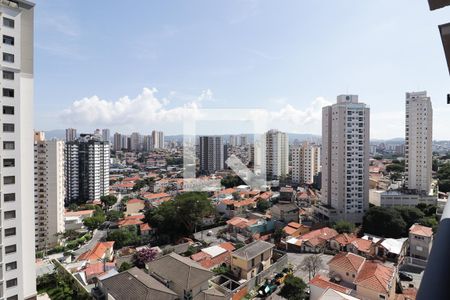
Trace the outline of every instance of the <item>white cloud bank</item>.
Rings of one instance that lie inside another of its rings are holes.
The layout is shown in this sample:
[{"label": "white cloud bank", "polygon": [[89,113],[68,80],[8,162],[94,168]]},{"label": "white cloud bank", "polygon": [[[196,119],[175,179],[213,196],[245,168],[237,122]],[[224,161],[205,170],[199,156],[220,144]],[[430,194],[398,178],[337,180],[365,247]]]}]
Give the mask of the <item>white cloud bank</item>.
[{"label": "white cloud bank", "polygon": [[[176,126],[178,132],[171,133],[181,133],[182,121],[186,118],[192,118],[203,107],[203,103],[214,99],[211,89],[203,90],[199,96],[183,105],[174,107],[170,106],[170,98],[156,98],[157,89],[152,88],[144,88],[142,92],[133,99],[127,96],[111,101],[102,99],[97,96],[88,97],[75,101],[60,114],[61,119],[66,125],[78,128],[109,128],[123,132],[132,131],[145,132],[150,125],[163,130]],[[322,107],[331,103],[319,96],[304,109],[298,109],[290,104],[286,104],[278,111],[269,111],[262,117],[267,118],[270,127],[293,133],[309,133],[320,134],[321,111]],[[240,133],[232,128],[229,128],[228,133]],[[222,134],[224,128],[218,128],[218,133]]]}]

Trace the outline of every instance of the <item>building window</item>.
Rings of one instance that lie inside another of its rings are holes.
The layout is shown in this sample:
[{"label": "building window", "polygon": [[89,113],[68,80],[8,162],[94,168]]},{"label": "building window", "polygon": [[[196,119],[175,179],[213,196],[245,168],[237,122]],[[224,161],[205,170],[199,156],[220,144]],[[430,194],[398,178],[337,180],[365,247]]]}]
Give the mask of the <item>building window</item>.
[{"label": "building window", "polygon": [[7,300],[18,300],[18,295],[13,295],[15,296],[11,296],[6,299]]},{"label": "building window", "polygon": [[15,198],[15,193],[8,193],[4,194],[4,202],[11,202],[15,201],[16,197]]},{"label": "building window", "polygon": [[11,184],[15,184],[15,176],[4,176],[3,179],[3,183],[4,185]]},{"label": "building window", "polygon": [[10,246],[6,246],[5,249],[5,254],[15,253],[17,250],[17,246],[15,245],[8,245]]},{"label": "building window", "polygon": [[15,261],[13,262],[8,263],[4,266],[6,267],[6,271],[14,270],[17,269],[17,262]]},{"label": "building window", "polygon": [[6,150],[14,150],[15,148],[15,143],[12,141],[4,141],[3,144],[3,149]]},{"label": "building window", "polygon": [[3,61],[5,62],[14,63],[14,55],[9,53],[3,53]]},{"label": "building window", "polygon": [[4,233],[6,237],[11,236],[15,236],[16,234],[16,228],[14,227],[10,228],[6,228],[4,231]]},{"label": "building window", "polygon": [[3,166],[6,167],[14,167],[15,165],[15,159],[4,159],[3,162]]},{"label": "building window", "polygon": [[15,131],[15,127],[13,123],[4,123],[3,126],[3,132],[13,132]]},{"label": "building window", "polygon": [[12,106],[3,106],[3,114],[10,115],[14,115],[14,107]]},{"label": "building window", "polygon": [[12,19],[4,17],[3,20],[3,25],[6,27],[14,28],[15,26],[15,21]]},{"label": "building window", "polygon": [[3,43],[9,45],[14,46],[14,37],[6,35],[3,35]]},{"label": "building window", "polygon": [[12,279],[8,280],[6,282],[6,287],[8,288],[12,287],[17,286],[17,278]]},{"label": "building window", "polygon": [[10,71],[3,70],[3,79],[5,79],[14,80],[15,74],[14,72]]},{"label": "building window", "polygon": [[3,88],[3,97],[14,97],[14,89],[7,88]]},{"label": "building window", "polygon": [[16,218],[16,211],[14,210],[10,210],[12,211],[6,211],[4,212],[4,216],[5,220],[13,219]]}]

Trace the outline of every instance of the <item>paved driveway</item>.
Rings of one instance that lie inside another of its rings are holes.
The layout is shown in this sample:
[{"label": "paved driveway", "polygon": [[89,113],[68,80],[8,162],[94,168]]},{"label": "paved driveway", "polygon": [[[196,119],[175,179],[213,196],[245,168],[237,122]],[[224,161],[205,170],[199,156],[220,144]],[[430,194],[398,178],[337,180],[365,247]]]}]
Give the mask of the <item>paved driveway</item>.
[{"label": "paved driveway", "polygon": [[[225,242],[225,240],[220,238],[218,239],[216,236],[219,230],[220,230],[226,227],[225,225],[223,226],[219,226],[214,228],[208,229],[201,231],[196,232],[194,235],[194,237],[198,240],[202,240],[206,242],[207,243],[217,244],[220,243]],[[210,231],[212,231],[212,235],[208,236],[207,233]]]},{"label": "paved driveway", "polygon": [[[301,265],[304,259],[309,256],[315,255],[317,254],[301,253],[288,253],[288,260],[291,265],[293,265],[295,272],[294,270],[294,275],[301,278],[307,283],[309,282],[309,276],[308,271],[301,270]],[[327,263],[334,257],[332,255],[322,254],[318,254],[322,259],[323,265],[321,266],[323,267],[318,270],[317,274],[322,274],[327,275],[329,270]]]},{"label": "paved driveway", "polygon": [[93,248],[100,240],[101,239],[106,236],[107,231],[105,230],[95,230],[92,238],[88,243],[84,245],[80,248],[74,251],[74,254],[77,256],[81,255],[83,253]]}]

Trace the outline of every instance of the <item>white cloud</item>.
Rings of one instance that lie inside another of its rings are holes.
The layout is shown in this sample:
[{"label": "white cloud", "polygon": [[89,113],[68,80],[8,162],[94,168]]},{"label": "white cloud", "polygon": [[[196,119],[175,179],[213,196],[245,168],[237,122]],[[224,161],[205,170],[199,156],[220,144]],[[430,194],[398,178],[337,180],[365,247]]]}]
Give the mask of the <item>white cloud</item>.
[{"label": "white cloud", "polygon": [[[60,114],[61,119],[67,126],[99,128],[105,127],[120,130],[143,131],[150,126],[156,126],[161,129],[170,128],[175,124],[179,127],[186,118],[193,118],[206,103],[214,100],[213,93],[210,89],[203,90],[198,97],[192,98],[184,104],[170,108],[171,102],[169,98],[157,98],[155,88],[144,88],[141,93],[134,98],[125,96],[113,101],[102,99],[97,96],[93,96],[74,101],[71,105]],[[317,97],[305,110],[295,108],[290,104],[285,104],[279,111],[268,111],[260,118],[266,118],[270,127],[285,131],[296,133],[311,133],[320,134],[321,108],[330,103],[321,97]],[[232,133],[239,128],[217,128],[218,132],[229,129],[228,133]],[[178,94],[173,91],[169,93],[169,97]]]}]

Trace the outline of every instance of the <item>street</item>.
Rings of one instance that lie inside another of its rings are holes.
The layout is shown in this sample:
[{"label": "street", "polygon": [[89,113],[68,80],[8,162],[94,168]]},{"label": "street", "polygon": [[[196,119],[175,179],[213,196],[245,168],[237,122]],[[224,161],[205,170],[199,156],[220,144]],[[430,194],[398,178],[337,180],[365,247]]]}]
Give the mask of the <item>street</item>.
[{"label": "street", "polygon": [[[204,231],[199,231],[194,234],[194,237],[198,240],[202,240],[209,244],[216,244],[220,243],[225,242],[225,240],[220,238],[218,240],[217,235],[218,231],[225,228],[227,226],[225,225],[223,226],[221,226],[203,230]],[[210,231],[212,231],[212,235],[208,236],[207,233]]]},{"label": "street", "polygon": [[92,238],[89,242],[73,252],[77,256],[78,256],[87,251],[93,248],[97,242],[101,241],[99,240],[106,236],[107,231],[105,230],[95,230]]}]

